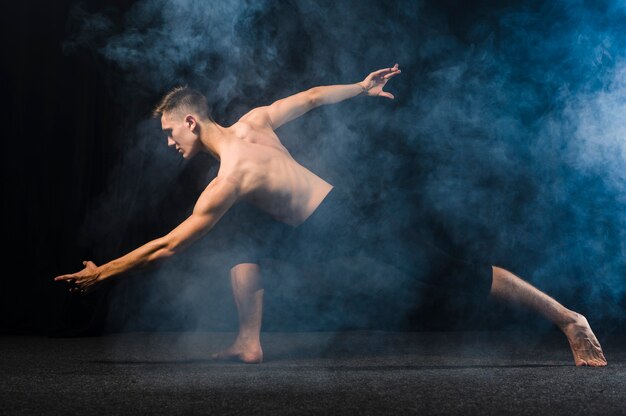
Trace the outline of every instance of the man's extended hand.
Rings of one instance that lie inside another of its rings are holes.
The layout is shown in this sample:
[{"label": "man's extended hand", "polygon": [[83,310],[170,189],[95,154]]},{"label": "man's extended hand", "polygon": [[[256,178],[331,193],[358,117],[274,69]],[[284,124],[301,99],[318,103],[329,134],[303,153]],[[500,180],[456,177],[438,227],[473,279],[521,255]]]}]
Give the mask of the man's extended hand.
[{"label": "man's extended hand", "polygon": [[366,77],[363,81],[358,84],[364,89],[363,93],[369,96],[377,96],[394,99],[394,95],[390,93],[383,91],[384,86],[390,78],[402,72],[398,68],[397,62],[392,68],[386,68],[373,72]]},{"label": "man's extended hand", "polygon": [[100,274],[97,266],[91,261],[83,261],[84,269],[76,273],[57,276],[53,279],[56,281],[60,281],[64,280],[75,285],[68,290],[72,293],[79,292],[77,293],[83,294],[91,292],[102,280],[98,278]]}]

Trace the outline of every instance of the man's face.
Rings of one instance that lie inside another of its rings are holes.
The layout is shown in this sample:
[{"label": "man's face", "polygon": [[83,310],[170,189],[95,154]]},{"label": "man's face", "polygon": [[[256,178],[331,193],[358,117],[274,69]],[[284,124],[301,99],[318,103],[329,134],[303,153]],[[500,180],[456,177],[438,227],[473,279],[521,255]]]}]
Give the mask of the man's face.
[{"label": "man's face", "polygon": [[191,115],[185,115],[181,113],[172,112],[162,113],[161,121],[162,129],[167,138],[167,143],[170,148],[175,148],[181,154],[184,159],[189,159],[200,151],[200,143],[196,127],[197,127],[195,117]]}]

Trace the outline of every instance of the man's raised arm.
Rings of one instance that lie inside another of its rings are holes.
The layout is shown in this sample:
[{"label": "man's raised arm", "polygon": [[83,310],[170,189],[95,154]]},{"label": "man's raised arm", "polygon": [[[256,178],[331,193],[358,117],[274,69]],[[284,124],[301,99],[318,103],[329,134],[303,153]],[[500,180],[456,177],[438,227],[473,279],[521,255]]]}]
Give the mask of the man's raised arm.
[{"label": "man's raised arm", "polygon": [[336,103],[362,94],[370,96],[378,96],[393,99],[393,95],[387,92],[383,91],[383,87],[390,78],[401,72],[397,63],[394,67],[382,69],[371,73],[362,81],[354,84],[323,86],[314,87],[306,91],[281,99],[266,107],[265,108],[273,129],[275,129],[288,122],[302,115],[316,107],[323,105]]},{"label": "man's raised arm", "polygon": [[219,220],[237,200],[239,187],[236,181],[218,176],[208,185],[199,198],[191,215],[178,226],[166,235],[149,242],[121,257],[99,266],[90,261],[83,261],[85,268],[79,272],[55,277],[55,281],[64,280],[77,285],[76,289],[82,293],[88,292],[100,283],[109,278],[148,268],[159,263],[184,249],[207,233]]}]

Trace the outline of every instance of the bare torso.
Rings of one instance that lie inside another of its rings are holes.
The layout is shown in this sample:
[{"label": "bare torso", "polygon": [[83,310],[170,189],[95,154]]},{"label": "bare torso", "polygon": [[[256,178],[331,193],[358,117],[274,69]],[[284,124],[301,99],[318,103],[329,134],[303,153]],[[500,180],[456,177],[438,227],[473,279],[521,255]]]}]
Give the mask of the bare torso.
[{"label": "bare torso", "polygon": [[240,190],[239,199],[249,203],[268,213],[277,220],[293,226],[301,224],[313,213],[332,188],[332,185],[322,179],[294,160],[264,117],[254,110],[244,116],[230,128],[234,138],[222,154],[218,176],[230,177],[238,182]]}]

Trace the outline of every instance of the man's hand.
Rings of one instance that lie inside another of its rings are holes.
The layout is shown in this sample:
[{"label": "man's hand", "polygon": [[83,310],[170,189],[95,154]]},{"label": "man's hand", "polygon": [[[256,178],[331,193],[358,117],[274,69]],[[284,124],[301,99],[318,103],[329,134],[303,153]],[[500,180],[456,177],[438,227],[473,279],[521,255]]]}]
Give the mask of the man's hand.
[{"label": "man's hand", "polygon": [[401,72],[398,68],[397,62],[394,66],[395,67],[382,69],[371,73],[361,82],[359,84],[363,89],[363,93],[369,96],[377,96],[394,99],[394,95],[390,93],[383,91],[383,88],[389,79]]},{"label": "man's hand", "polygon": [[70,293],[78,293],[82,294],[89,293],[101,283],[100,275],[98,267],[91,261],[83,261],[84,269],[76,273],[57,276],[53,279],[56,281],[60,281],[64,280],[71,284],[75,285],[69,289]]}]

